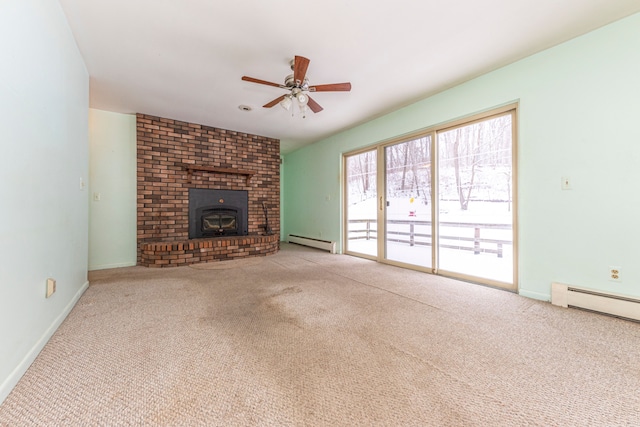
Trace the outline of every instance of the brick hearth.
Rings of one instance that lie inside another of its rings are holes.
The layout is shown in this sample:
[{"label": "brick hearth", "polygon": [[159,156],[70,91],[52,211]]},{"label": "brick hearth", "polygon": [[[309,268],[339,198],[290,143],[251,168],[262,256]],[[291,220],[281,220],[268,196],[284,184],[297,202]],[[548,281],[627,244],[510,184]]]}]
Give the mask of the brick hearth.
[{"label": "brick hearth", "polygon": [[[278,251],[280,229],[279,206],[280,178],[279,140],[142,114],[137,114],[137,216],[138,264],[151,267],[163,267],[185,265],[195,263],[271,254]],[[247,190],[249,196],[248,219],[248,236],[235,236],[195,239],[188,239],[188,188],[223,190]],[[263,201],[267,206],[269,221],[273,234],[265,235]]]}]

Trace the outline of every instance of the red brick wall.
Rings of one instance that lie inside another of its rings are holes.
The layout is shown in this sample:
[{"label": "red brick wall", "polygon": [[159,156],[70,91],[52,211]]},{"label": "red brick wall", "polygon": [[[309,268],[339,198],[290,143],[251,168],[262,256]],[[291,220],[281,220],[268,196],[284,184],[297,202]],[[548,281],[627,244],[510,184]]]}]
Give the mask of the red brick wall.
[{"label": "red brick wall", "polygon": [[[249,197],[248,222],[250,236],[265,235],[262,202],[267,203],[269,223],[275,235],[279,237],[280,227],[280,176],[279,140],[142,114],[137,114],[137,219],[138,263],[141,263],[141,248],[143,244],[163,242],[171,243],[188,242],[188,188],[235,190],[247,190]],[[222,173],[194,172],[190,178],[185,168],[189,166],[208,166],[254,172],[250,180],[244,175]]]},{"label": "red brick wall", "polygon": [[216,261],[230,260],[238,258],[262,256],[273,254],[279,250],[279,235],[274,234],[267,236],[234,236],[205,239],[196,239],[180,242],[162,242],[141,244],[141,258],[140,265],[148,267],[169,267]]}]

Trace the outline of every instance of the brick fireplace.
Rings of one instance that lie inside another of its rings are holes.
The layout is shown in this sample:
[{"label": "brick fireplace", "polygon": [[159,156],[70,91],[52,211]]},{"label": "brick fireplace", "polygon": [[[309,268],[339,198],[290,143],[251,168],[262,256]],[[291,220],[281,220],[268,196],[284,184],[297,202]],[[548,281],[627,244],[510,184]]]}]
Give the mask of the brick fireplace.
[{"label": "brick fireplace", "polygon": [[[280,178],[279,140],[142,114],[137,114],[137,226],[138,264],[150,267],[167,267],[272,254],[278,251],[280,228],[279,208]],[[248,199],[246,235],[217,236],[189,239],[189,189],[218,190],[223,194],[247,192]]]}]

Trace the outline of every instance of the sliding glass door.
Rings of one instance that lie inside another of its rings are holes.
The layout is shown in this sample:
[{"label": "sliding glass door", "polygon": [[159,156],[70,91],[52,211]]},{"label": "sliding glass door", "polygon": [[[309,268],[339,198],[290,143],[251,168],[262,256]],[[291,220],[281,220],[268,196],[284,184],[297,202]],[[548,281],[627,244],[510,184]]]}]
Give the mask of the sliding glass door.
[{"label": "sliding glass door", "polygon": [[512,181],[513,175],[512,154],[512,114],[506,114],[445,130],[437,133],[439,166],[438,171],[438,200],[439,210],[438,233],[438,248],[439,270],[508,283],[513,282],[513,218]]},{"label": "sliding glass door", "polygon": [[432,267],[432,260],[431,181],[431,136],[425,136],[385,147],[385,186],[386,190],[385,217],[385,259],[428,268]]},{"label": "sliding glass door", "polygon": [[345,227],[344,242],[345,252],[392,264],[512,289],[516,289],[516,201],[513,196],[515,192],[515,106],[428,130],[414,136],[378,145],[375,149],[345,155]]},{"label": "sliding glass door", "polygon": [[346,156],[344,166],[346,178],[345,198],[346,218],[344,243],[346,252],[352,252],[376,258],[378,252],[377,247],[377,191],[377,150],[371,150],[362,153]]}]

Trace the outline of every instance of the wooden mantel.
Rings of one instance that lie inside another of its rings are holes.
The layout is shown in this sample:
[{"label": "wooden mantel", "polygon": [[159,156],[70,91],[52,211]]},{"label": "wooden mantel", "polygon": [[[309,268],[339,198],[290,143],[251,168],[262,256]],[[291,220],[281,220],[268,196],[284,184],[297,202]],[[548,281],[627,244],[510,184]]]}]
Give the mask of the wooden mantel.
[{"label": "wooden mantel", "polygon": [[246,177],[247,185],[255,172],[251,171],[238,169],[234,168],[223,168],[211,166],[195,165],[185,165],[185,168],[188,173],[188,183],[191,183],[191,180],[193,172],[203,172],[212,173],[229,174],[242,175]]}]

